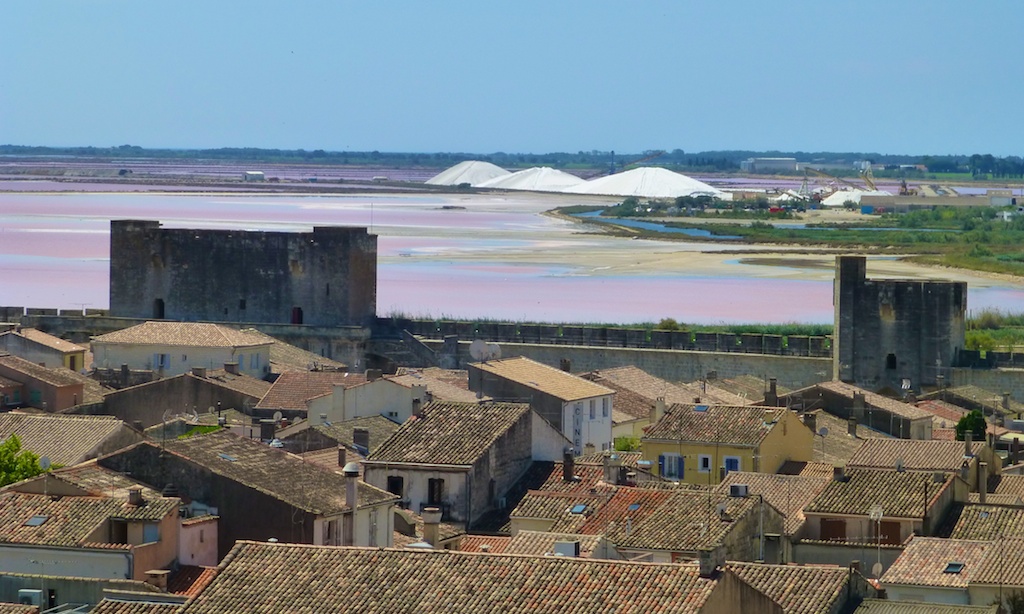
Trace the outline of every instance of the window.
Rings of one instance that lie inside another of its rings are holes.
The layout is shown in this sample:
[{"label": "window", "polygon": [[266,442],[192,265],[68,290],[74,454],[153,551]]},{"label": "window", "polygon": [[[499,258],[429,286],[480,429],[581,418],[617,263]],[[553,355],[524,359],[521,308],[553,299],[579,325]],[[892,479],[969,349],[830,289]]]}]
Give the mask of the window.
[{"label": "window", "polygon": [[589,403],[589,416],[591,420],[595,419],[596,415],[596,400],[591,399]]},{"label": "window", "polygon": [[944,570],[944,573],[957,574],[961,573],[965,567],[965,564],[961,562],[949,562]]},{"label": "window", "polygon": [[245,369],[245,355],[240,353],[236,355],[236,357],[239,368],[240,369]]},{"label": "window", "polygon": [[609,415],[609,399],[606,397],[602,399],[602,417],[607,418]]},{"label": "window", "polygon": [[259,354],[254,353],[250,357],[250,369],[254,370],[259,368],[260,361],[259,358]]},{"label": "window", "polygon": [[45,515],[35,515],[25,522],[23,526],[36,527],[40,526],[48,520],[49,516]]},{"label": "window", "polygon": [[730,473],[728,472],[740,471],[741,463],[741,458],[734,456],[726,456],[724,460],[724,466],[726,474]]},{"label": "window", "polygon": [[404,478],[400,476],[387,476],[387,491],[400,497],[404,497]]},{"label": "window", "polygon": [[886,356],[886,369],[890,370],[894,370],[897,366],[897,362],[895,354],[891,353]]},{"label": "window", "polygon": [[183,354],[181,358],[182,363],[187,362],[187,355]]},{"label": "window", "polygon": [[326,545],[340,545],[340,542],[338,538],[338,520],[329,520],[324,525],[324,533],[325,531],[323,542]]},{"label": "window", "polygon": [[701,473],[709,473],[711,470],[711,455],[698,455],[698,471]]},{"label": "window", "polygon": [[658,462],[659,464],[659,473],[661,477],[672,479],[682,479],[684,476],[684,457],[677,454],[665,454],[659,456]]},{"label": "window", "polygon": [[154,523],[147,523],[143,525],[143,543],[153,543],[159,541],[159,526]]},{"label": "window", "polygon": [[152,370],[158,370],[168,368],[170,364],[170,358],[169,354],[161,353],[154,353],[152,361]]},{"label": "window", "polygon": [[428,479],[428,499],[427,504],[432,506],[441,505],[444,499],[444,480],[439,478]]},{"label": "window", "polygon": [[165,304],[163,299],[159,298],[154,300],[153,307],[153,315],[154,319],[164,319],[165,315]]}]

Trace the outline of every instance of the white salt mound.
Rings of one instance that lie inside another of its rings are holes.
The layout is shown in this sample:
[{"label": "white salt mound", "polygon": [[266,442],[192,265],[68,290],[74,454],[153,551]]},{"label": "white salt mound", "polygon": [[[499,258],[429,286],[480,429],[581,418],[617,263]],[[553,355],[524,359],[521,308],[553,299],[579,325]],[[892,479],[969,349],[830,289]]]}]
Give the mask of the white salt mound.
[{"label": "white salt mound", "polygon": [[831,207],[841,207],[847,202],[852,202],[859,205],[862,196],[891,195],[889,192],[881,190],[874,191],[850,189],[851,190],[840,190],[830,195],[821,201],[822,206]]},{"label": "white salt mound", "polygon": [[540,191],[556,192],[581,183],[582,179],[574,175],[548,167],[534,167],[486,181],[476,187],[515,190]]},{"label": "white salt mound", "polygon": [[458,185],[467,183],[475,187],[489,180],[511,174],[506,170],[488,162],[478,161],[464,161],[441,172],[424,183],[432,185]]},{"label": "white salt mound", "polygon": [[562,190],[569,193],[621,196],[631,196],[651,198],[673,198],[681,196],[692,196],[707,195],[728,200],[732,196],[720,190],[690,177],[658,167],[642,167],[635,169],[587,181]]}]

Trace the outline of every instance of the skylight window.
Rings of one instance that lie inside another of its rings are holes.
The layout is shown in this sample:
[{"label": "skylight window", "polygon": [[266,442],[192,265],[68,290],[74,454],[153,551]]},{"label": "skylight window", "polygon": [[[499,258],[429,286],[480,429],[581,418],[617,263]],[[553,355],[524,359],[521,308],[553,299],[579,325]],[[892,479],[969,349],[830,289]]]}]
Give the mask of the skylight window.
[{"label": "skylight window", "polygon": [[586,504],[577,504],[570,509],[570,513],[575,514],[583,514],[587,508]]},{"label": "skylight window", "polygon": [[635,511],[639,509],[641,504],[637,503],[632,503],[634,504],[630,504],[627,508],[628,511]]},{"label": "skylight window", "polygon": [[43,525],[50,517],[46,515],[35,515],[25,522],[23,526],[36,527]]},{"label": "skylight window", "polygon": [[218,456],[222,459],[230,462],[234,462],[238,459],[234,457],[224,453],[219,453]]},{"label": "skylight window", "polygon": [[949,562],[944,570],[944,573],[958,574],[962,572],[965,567],[965,563],[959,562]]},{"label": "skylight window", "polygon": [[694,411],[699,412],[706,412],[710,406],[706,405],[697,405],[694,407]]}]

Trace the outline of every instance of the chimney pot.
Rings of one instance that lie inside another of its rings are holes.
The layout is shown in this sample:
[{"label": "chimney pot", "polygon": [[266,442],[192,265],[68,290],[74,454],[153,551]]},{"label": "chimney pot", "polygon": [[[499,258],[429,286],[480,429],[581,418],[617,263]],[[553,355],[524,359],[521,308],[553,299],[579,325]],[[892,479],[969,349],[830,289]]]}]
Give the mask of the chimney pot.
[{"label": "chimney pot", "polygon": [[142,491],[141,487],[131,487],[128,491],[128,504],[138,506],[143,504],[144,500],[143,501]]},{"label": "chimney pot", "polygon": [[574,481],[574,451],[572,448],[568,448],[563,451],[563,481],[568,482]]},{"label": "chimney pot", "polygon": [[191,368],[192,374],[197,377],[206,378],[207,372],[206,367],[200,367],[196,366]]},{"label": "chimney pot", "polygon": [[370,434],[368,429],[364,428],[354,428],[352,435],[353,444],[358,448],[366,450],[366,454],[369,454],[370,444]]},{"label": "chimney pot", "polygon": [[857,437],[857,433],[858,421],[855,417],[850,417],[847,423],[848,431],[848,435],[853,437]]},{"label": "chimney pot", "polygon": [[224,371],[231,374],[238,375],[239,373],[239,366],[238,362],[225,362],[224,365]]},{"label": "chimney pot", "polygon": [[[418,418],[422,417],[423,409],[423,401],[419,398],[414,398],[412,401],[412,415]],[[478,394],[478,398],[482,398],[482,394]]]},{"label": "chimney pot", "polygon": [[167,592],[167,579],[169,574],[169,570],[149,570],[145,572],[146,576],[146,582],[158,588],[163,592]]},{"label": "chimney pot", "polygon": [[338,453],[338,467],[345,467],[347,463],[347,451],[343,444],[339,444],[337,449]]},{"label": "chimney pot", "polygon": [[840,465],[833,466],[833,479],[838,482],[846,482],[845,467]]},{"label": "chimney pot", "polygon": [[571,372],[571,360],[567,358],[561,358],[560,361],[560,370],[567,373]]},{"label": "chimney pot", "polygon": [[437,507],[428,507],[423,510],[422,516],[424,528],[423,529],[423,537],[425,541],[435,548],[438,546],[439,536],[439,527],[442,517],[442,511]]}]

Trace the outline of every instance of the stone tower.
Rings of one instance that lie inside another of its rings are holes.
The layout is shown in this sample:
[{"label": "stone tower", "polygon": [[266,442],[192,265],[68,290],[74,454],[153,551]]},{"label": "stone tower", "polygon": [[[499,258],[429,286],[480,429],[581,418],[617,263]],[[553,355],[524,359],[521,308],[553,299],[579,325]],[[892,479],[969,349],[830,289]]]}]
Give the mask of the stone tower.
[{"label": "stone tower", "polygon": [[312,232],[300,233],[227,230],[164,229],[156,221],[118,220],[111,222],[110,267],[110,315],[145,319],[317,325],[322,326],[366,326],[372,323],[376,310],[377,238],[363,227],[315,227]]},{"label": "stone tower", "polygon": [[954,364],[959,350],[964,347],[967,291],[967,282],[900,280],[869,280],[866,276],[866,258],[861,256],[839,256],[836,261],[834,288],[835,327],[833,342],[833,378],[872,390],[884,388],[901,389],[907,380],[913,389],[937,384],[937,377]]}]

